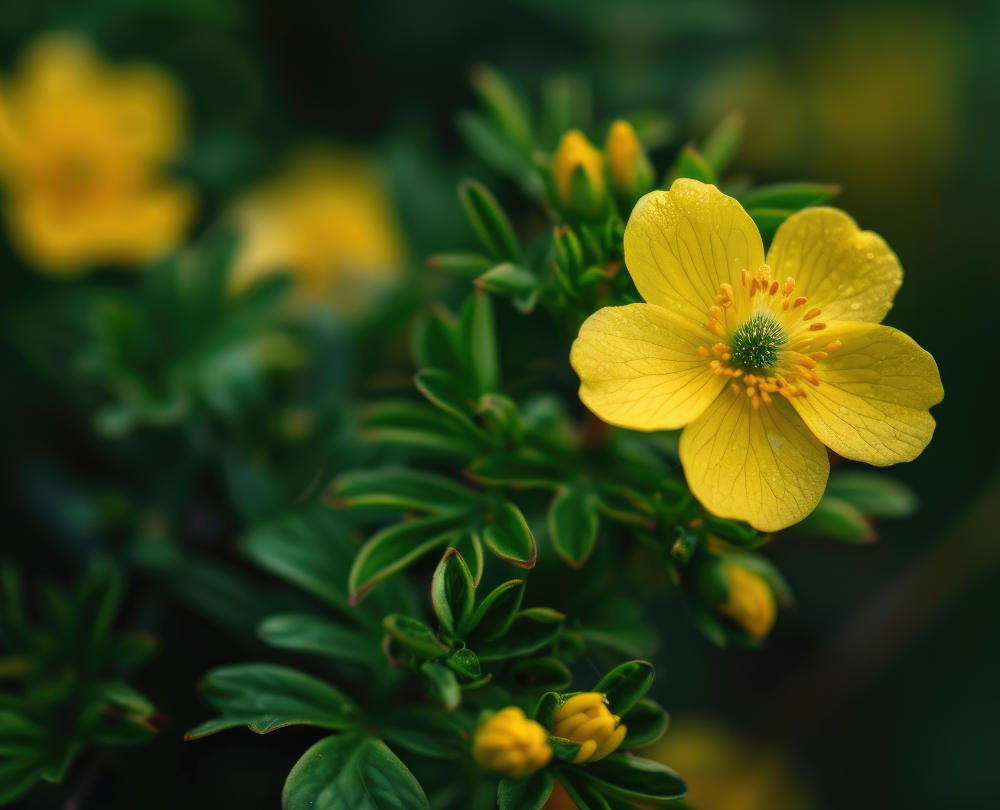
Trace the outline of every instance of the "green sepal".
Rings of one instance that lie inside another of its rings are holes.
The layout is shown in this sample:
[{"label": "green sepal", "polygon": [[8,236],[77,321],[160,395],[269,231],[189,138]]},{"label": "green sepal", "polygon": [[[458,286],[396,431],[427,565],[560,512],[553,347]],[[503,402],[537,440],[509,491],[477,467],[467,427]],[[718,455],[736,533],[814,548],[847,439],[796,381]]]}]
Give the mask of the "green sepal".
[{"label": "green sepal", "polygon": [[572,762],[580,751],[581,743],[558,737],[549,735],[547,741],[553,751],[553,755],[558,759],[563,761]]}]

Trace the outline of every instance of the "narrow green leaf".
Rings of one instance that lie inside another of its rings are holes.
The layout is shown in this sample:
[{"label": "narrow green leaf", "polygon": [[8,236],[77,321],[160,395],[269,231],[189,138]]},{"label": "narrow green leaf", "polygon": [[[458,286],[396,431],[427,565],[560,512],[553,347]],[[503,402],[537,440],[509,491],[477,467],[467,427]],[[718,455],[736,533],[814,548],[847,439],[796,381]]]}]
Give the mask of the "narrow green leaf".
[{"label": "narrow green leaf", "polygon": [[476,278],[475,283],[477,287],[488,292],[514,297],[531,295],[539,288],[539,281],[533,272],[522,267],[507,262],[495,266]]},{"label": "narrow green leaf", "polygon": [[607,696],[611,713],[622,717],[645,695],[652,683],[654,675],[654,666],[646,661],[632,661],[623,664],[610,671],[598,683],[592,691],[603,693]]},{"label": "narrow green leaf", "polygon": [[248,663],[215,668],[207,673],[201,685],[203,698],[221,714],[220,718],[204,723],[188,732],[184,739],[194,739],[226,729],[245,725],[260,735],[289,725],[311,725],[338,730],[353,728],[361,719],[360,711],[351,700],[328,683],[291,668],[264,663]]},{"label": "narrow green leaf", "polygon": [[846,501],[825,493],[814,511],[793,527],[794,534],[822,536],[854,544],[868,544],[878,539],[870,522],[858,508]]},{"label": "narrow green leaf", "polygon": [[473,651],[467,648],[462,648],[457,650],[443,662],[458,675],[464,678],[468,681],[477,681],[482,678],[481,666],[477,657]]},{"label": "narrow green leaf", "polygon": [[436,547],[446,544],[458,534],[464,522],[464,517],[434,517],[395,524],[386,528],[368,540],[359,551],[351,568],[348,580],[352,603],[356,604],[373,586],[386,577],[406,567]]},{"label": "narrow green leaf", "polygon": [[763,208],[786,209],[796,211],[809,206],[823,204],[841,192],[841,187],[836,184],[804,183],[778,183],[750,189],[737,197],[745,209],[754,208]]},{"label": "narrow green leaf", "polygon": [[509,669],[505,678],[519,694],[530,693],[558,692],[569,688],[572,683],[572,674],[566,665],[558,659],[553,657],[541,657],[515,662]]},{"label": "narrow green leaf", "polygon": [[521,259],[521,249],[507,216],[496,200],[486,187],[477,181],[467,178],[459,184],[459,196],[471,224],[478,237],[491,256],[498,261],[508,261],[516,263]]},{"label": "narrow green leaf", "polygon": [[712,169],[699,152],[690,144],[683,147],[678,154],[673,167],[668,173],[667,180],[668,185],[678,178],[688,178],[711,184],[716,183],[716,178]]},{"label": "narrow green leaf", "polygon": [[745,118],[741,113],[735,112],[725,117],[708,136],[704,142],[700,151],[706,162],[716,177],[721,177],[724,171],[729,167],[739,148],[745,124]]},{"label": "narrow green leaf", "polygon": [[452,711],[458,707],[461,701],[461,691],[454,672],[446,666],[435,661],[427,661],[420,667],[420,671],[426,676],[431,693],[442,703],[446,711]]},{"label": "narrow green leaf", "polygon": [[677,773],[664,765],[637,757],[615,753],[600,761],[588,764],[584,775],[600,792],[628,800],[650,801],[659,803],[682,798],[687,794],[687,785]]},{"label": "narrow green leaf", "polygon": [[562,470],[541,460],[528,459],[515,455],[499,454],[478,459],[469,469],[469,473],[476,481],[493,486],[515,486],[523,488],[535,487],[557,489],[565,477]]},{"label": "narrow green leaf", "polygon": [[519,779],[504,778],[500,781],[497,798],[500,810],[540,810],[546,802],[551,794],[553,787],[553,777],[547,769],[542,769],[526,777]]},{"label": "narrow green leaf", "polygon": [[483,530],[483,539],[489,549],[500,558],[522,568],[532,568],[535,564],[537,551],[534,538],[519,508],[514,503],[506,502],[499,506],[494,514],[491,522],[487,524]]},{"label": "narrow green leaf", "polygon": [[469,567],[473,580],[473,587],[478,588],[483,574],[484,566],[484,554],[481,540],[477,532],[471,531],[460,537],[452,543],[451,548],[455,548],[462,556]]},{"label": "narrow green leaf", "polygon": [[263,641],[273,647],[312,654],[334,659],[376,667],[384,665],[385,658],[378,641],[364,634],[343,626],[329,619],[309,614],[286,613],[273,615],[263,620],[258,626],[257,633]]},{"label": "narrow green leaf", "polygon": [[472,405],[474,398],[468,385],[459,377],[439,369],[423,369],[416,374],[414,381],[418,389],[428,400],[439,408],[457,418],[467,428],[474,432],[478,432]]},{"label": "narrow green leaf", "polygon": [[526,153],[532,149],[534,140],[531,122],[531,115],[527,103],[501,73],[488,66],[481,65],[472,69],[470,79],[472,86],[483,103],[489,110],[504,136],[516,148]]},{"label": "narrow green leaf", "polygon": [[476,400],[486,394],[500,391],[500,364],[493,310],[490,295],[478,289],[467,297],[460,315],[460,329],[462,342],[469,355],[470,369],[474,392]]},{"label": "narrow green leaf", "polygon": [[329,493],[335,507],[380,507],[397,509],[405,511],[417,510],[435,514],[450,514],[474,508],[479,500],[479,496],[471,490],[446,477],[417,470],[397,468],[381,468],[376,470],[355,470],[342,475],[330,486]]},{"label": "narrow green leaf", "polygon": [[432,629],[422,622],[412,617],[399,614],[390,614],[383,619],[383,627],[390,636],[411,652],[424,658],[431,659],[438,658],[445,654],[449,651],[449,647],[439,641]]},{"label": "narrow green leaf", "polygon": [[596,544],[600,522],[598,512],[599,502],[590,490],[576,486],[563,487],[550,504],[548,515],[548,527],[553,544],[560,557],[572,567],[578,569],[582,567],[593,551]]},{"label": "narrow green leaf", "polygon": [[668,715],[659,704],[654,701],[644,698],[635,704],[626,714],[621,716],[621,720],[627,729],[626,736],[622,743],[621,748],[631,748],[652,743],[659,739],[666,732],[668,721]]},{"label": "narrow green leaf", "polygon": [[494,266],[495,262],[488,257],[477,253],[448,253],[434,255],[428,258],[426,262],[428,266],[447,270],[469,278],[475,278],[481,275]]},{"label": "narrow green leaf", "polygon": [[551,730],[556,712],[565,700],[564,696],[556,692],[547,692],[541,696],[537,704],[532,718],[547,730]]},{"label": "narrow green leaf", "polygon": [[780,226],[794,211],[790,209],[762,207],[747,208],[747,212],[756,224],[765,243],[772,239]]},{"label": "narrow green leaf", "polygon": [[478,655],[481,662],[492,661],[525,655],[535,652],[552,643],[562,630],[563,615],[543,608],[520,611],[506,633],[490,642],[480,645]]},{"label": "narrow green leaf", "polygon": [[289,773],[282,794],[282,809],[287,810],[346,810],[356,808],[375,810],[429,810],[428,802],[418,782],[401,761],[379,740],[365,737],[357,732],[324,738],[307,750]]},{"label": "narrow green leaf", "polygon": [[825,494],[851,504],[863,513],[871,516],[885,518],[905,518],[915,514],[919,506],[917,496],[910,488],[898,480],[882,474],[871,472],[839,472],[831,476]]},{"label": "narrow green leaf", "polygon": [[454,548],[448,549],[436,569],[432,579],[431,594],[433,608],[441,624],[450,634],[462,637],[462,631],[472,615],[475,593],[472,575],[462,556]]},{"label": "narrow green leaf", "polygon": [[421,706],[410,706],[396,710],[381,720],[382,737],[389,743],[400,746],[412,752],[433,758],[454,759],[461,757],[469,747],[466,738],[468,731],[457,714],[446,714],[434,708]]},{"label": "narrow green leaf", "polygon": [[513,622],[520,607],[526,583],[522,580],[513,580],[499,586],[483,599],[468,624],[466,633],[475,633],[471,638],[486,641],[491,641],[505,633]]}]

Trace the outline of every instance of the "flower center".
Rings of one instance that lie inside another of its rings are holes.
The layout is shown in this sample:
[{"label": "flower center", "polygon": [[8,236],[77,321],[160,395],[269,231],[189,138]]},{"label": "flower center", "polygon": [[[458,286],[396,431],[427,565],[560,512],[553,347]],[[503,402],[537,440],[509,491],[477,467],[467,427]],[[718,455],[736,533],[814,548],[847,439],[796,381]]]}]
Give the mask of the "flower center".
[{"label": "flower center", "polygon": [[815,370],[818,364],[842,346],[839,340],[828,342],[820,337],[827,324],[817,320],[822,311],[817,307],[806,307],[806,296],[791,297],[796,281],[789,277],[782,283],[772,279],[769,265],[763,265],[751,274],[744,269],[739,289],[723,282],[716,297],[717,305],[710,307],[705,329],[721,341],[709,347],[698,347],[698,354],[707,359],[713,374],[732,378],[731,391],[736,398],[745,392],[755,409],[772,402],[771,394],[777,393],[789,399],[806,396],[806,383],[819,387],[820,380]]},{"label": "flower center", "polygon": [[731,363],[737,368],[743,369],[745,373],[764,374],[768,372],[777,364],[780,352],[786,344],[786,335],[780,323],[767,312],[757,312],[734,330],[730,337],[731,349]]}]

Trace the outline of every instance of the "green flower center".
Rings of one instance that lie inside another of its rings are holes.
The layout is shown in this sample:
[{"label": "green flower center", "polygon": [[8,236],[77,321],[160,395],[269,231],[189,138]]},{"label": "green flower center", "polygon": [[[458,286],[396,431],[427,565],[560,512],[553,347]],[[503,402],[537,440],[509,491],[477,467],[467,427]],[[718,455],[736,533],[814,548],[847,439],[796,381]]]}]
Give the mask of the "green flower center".
[{"label": "green flower center", "polygon": [[756,313],[749,318],[734,331],[729,340],[732,366],[743,369],[746,373],[758,375],[768,372],[777,365],[779,354],[787,342],[787,337],[783,327],[768,313]]}]

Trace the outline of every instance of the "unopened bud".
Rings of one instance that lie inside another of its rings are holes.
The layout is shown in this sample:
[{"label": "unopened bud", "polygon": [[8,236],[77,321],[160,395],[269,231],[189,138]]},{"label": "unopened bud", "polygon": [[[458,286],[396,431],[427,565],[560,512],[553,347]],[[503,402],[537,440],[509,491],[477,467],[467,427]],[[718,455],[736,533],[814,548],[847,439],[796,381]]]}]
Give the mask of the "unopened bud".
[{"label": "unopened bud", "polygon": [[611,714],[608,708],[606,695],[594,692],[576,695],[568,699],[555,713],[552,732],[554,736],[563,738],[582,745],[573,761],[577,764],[596,761],[602,759],[617,749],[623,740],[627,731],[626,726],[620,724],[620,717]]},{"label": "unopened bud", "polygon": [[548,743],[545,729],[537,722],[526,717],[520,708],[508,707],[498,712],[480,725],[476,731],[473,746],[473,756],[482,770],[497,772],[516,779],[526,776],[547,765],[553,753]]},{"label": "unopened bud", "polygon": [[623,120],[617,120],[611,125],[605,145],[605,154],[610,170],[613,186],[617,192],[633,203],[653,188],[653,168],[631,124]]},{"label": "unopened bud", "polygon": [[606,183],[604,173],[604,158],[580,130],[569,130],[562,137],[552,161],[552,174],[556,192],[560,202],[568,209],[585,216],[593,216],[599,213],[606,193]]},{"label": "unopened bud", "polygon": [[777,608],[775,596],[771,588],[762,576],[742,566],[730,563],[725,566],[724,572],[729,591],[727,600],[718,605],[718,610],[738,625],[755,639],[763,639],[769,634],[776,620]]}]

